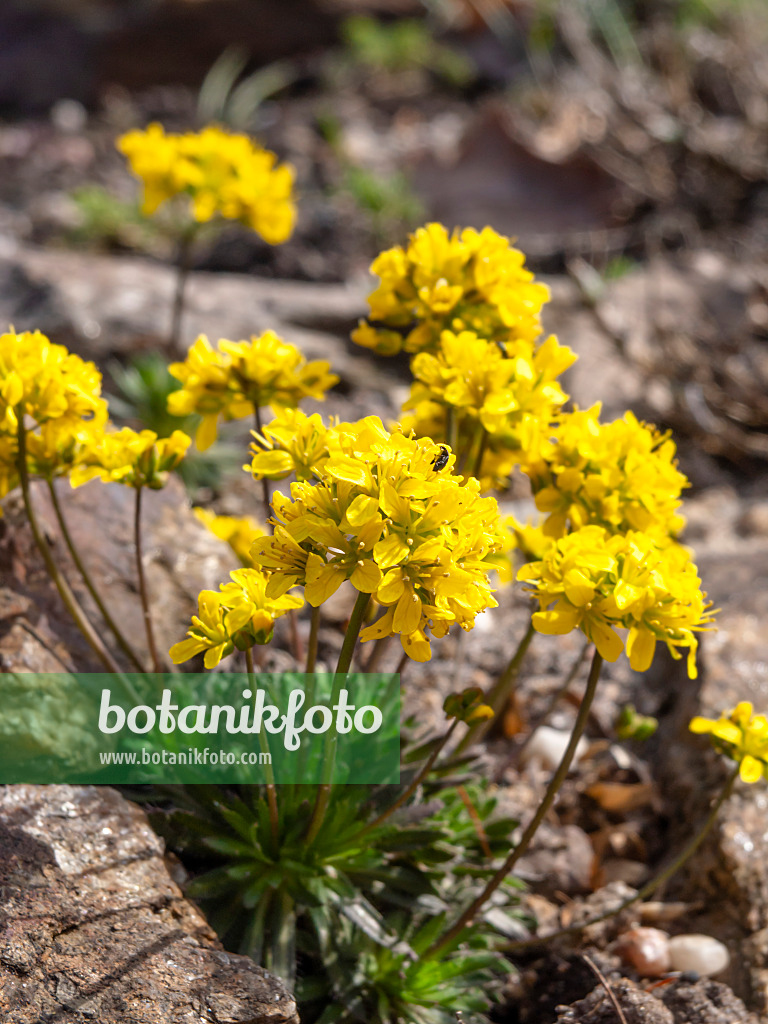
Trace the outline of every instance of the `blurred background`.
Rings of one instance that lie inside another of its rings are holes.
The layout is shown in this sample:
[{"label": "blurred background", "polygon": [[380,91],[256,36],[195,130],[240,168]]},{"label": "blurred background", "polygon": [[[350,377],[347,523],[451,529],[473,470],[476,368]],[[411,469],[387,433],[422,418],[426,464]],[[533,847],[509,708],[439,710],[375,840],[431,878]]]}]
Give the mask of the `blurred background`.
[{"label": "blurred background", "polygon": [[[138,212],[137,188],[114,144],[116,134],[156,119],[173,131],[215,121],[252,133],[296,168],[300,204],[297,231],[288,244],[271,248],[245,229],[230,227],[197,255],[196,269],[329,284],[360,280],[375,254],[430,218],[454,226],[487,225],[516,238],[534,272],[552,277],[553,301],[548,325],[583,356],[569,386],[580,403],[603,397],[608,414],[631,407],[678,432],[694,484],[739,480],[739,485],[763,490],[768,438],[768,6],[761,0],[98,0],[3,0],[0,20],[0,258],[26,246],[171,258],[172,242]],[[32,286],[25,312],[40,304]]]}]

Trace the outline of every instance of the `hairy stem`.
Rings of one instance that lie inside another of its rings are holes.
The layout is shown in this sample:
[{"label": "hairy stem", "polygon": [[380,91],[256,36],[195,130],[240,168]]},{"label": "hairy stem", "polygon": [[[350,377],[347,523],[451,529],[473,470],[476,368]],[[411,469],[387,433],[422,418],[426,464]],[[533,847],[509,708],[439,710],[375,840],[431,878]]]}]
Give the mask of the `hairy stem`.
[{"label": "hairy stem", "polygon": [[596,690],[603,660],[599,653],[595,651],[583,699],[567,747],[538,808],[519,841],[476,899],[464,910],[455,922],[432,945],[423,956],[429,958],[434,956],[458,937],[512,870],[517,862],[527,851],[540,825],[552,805],[573,761],[579,741],[584,732]]},{"label": "hairy stem", "polygon": [[82,578],[84,583],[107,625],[112,632],[120,648],[139,672],[145,671],[141,662],[110,614],[81,558],[70,532],[53,481],[49,478],[47,482],[49,492],[61,533],[71,557]]}]

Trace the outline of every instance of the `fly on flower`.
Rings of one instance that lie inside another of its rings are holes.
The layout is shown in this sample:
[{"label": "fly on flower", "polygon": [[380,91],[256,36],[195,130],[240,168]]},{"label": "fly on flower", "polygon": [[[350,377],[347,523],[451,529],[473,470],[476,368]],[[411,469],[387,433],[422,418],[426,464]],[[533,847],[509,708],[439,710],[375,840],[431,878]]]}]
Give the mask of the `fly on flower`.
[{"label": "fly on flower", "polygon": [[434,468],[436,472],[440,472],[447,464],[450,457],[450,451],[445,445],[441,445],[439,453],[436,455],[431,464]]}]

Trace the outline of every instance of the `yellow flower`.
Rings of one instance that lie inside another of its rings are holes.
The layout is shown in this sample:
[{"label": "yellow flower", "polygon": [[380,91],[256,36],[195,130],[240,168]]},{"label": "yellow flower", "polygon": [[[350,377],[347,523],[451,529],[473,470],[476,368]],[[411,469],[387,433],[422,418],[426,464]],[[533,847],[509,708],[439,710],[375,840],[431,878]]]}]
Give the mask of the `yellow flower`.
[{"label": "yellow flower", "polygon": [[563,414],[550,437],[540,433],[538,446],[528,446],[525,470],[530,477],[538,510],[547,514],[545,532],[554,537],[589,524],[599,525],[612,532],[640,530],[662,539],[677,536],[685,523],[679,512],[681,491],[689,485],[686,477],[677,469],[675,446],[669,435],[637,420],[631,412],[608,424],[599,421],[600,403],[589,409]]},{"label": "yellow flower", "polygon": [[160,438],[152,431],[146,429],[138,433],[128,427],[115,431],[104,433],[99,442],[90,449],[81,462],[72,471],[70,478],[72,487],[78,487],[96,477],[105,482],[118,482],[134,488],[148,487],[152,489],[160,489],[166,484],[169,472],[176,468],[183,458],[192,440],[183,431],[175,430],[169,438]]},{"label": "yellow flower", "polygon": [[174,665],[185,661],[205,651],[204,664],[210,670],[235,649],[244,650],[256,644],[264,644],[270,641],[276,619],[290,611],[303,605],[302,597],[295,595],[284,595],[276,599],[266,596],[266,576],[257,569],[243,568],[232,572],[228,583],[220,584],[220,592],[205,590],[198,595],[198,615],[194,616],[186,639],[174,645],[169,652]]},{"label": "yellow flower", "polygon": [[267,478],[277,480],[292,475],[298,480],[311,480],[327,461],[330,455],[329,445],[333,444],[335,435],[332,429],[325,426],[320,415],[316,413],[308,416],[299,409],[280,409],[274,420],[263,427],[261,435],[251,431],[255,440],[250,449],[253,454],[252,463],[243,467],[246,471],[250,471],[255,479]]},{"label": "yellow flower", "polygon": [[55,423],[59,431],[69,430],[76,440],[80,431],[88,431],[90,422],[104,423],[107,417],[106,404],[100,396],[101,376],[95,365],[67,351],[64,346],[53,344],[40,331],[17,334],[12,330],[0,336],[0,433],[16,435],[20,413],[39,426]]},{"label": "yellow flower", "polygon": [[251,228],[271,245],[281,244],[291,235],[295,219],[295,208],[292,196],[294,170],[287,164],[277,165],[275,154],[260,147],[245,135],[231,133],[215,126],[208,126],[198,133],[166,134],[161,124],[152,123],[145,131],[134,130],[123,135],[117,142],[118,149],[126,156],[133,172],[142,180],[144,186],[143,213],[152,215],[162,203],[176,196],[189,196],[192,217],[198,222],[207,222],[216,217],[238,221]]},{"label": "yellow flower", "polygon": [[533,275],[525,268],[523,254],[510,246],[508,240],[487,227],[480,232],[470,228],[449,235],[443,224],[431,223],[413,233],[406,248],[397,247],[381,253],[370,268],[380,279],[380,285],[369,297],[369,323],[362,322],[352,337],[357,343],[385,354],[393,354],[404,348],[408,352],[435,351],[443,330],[472,331],[485,338],[504,342],[522,340],[533,342],[540,333],[539,314],[549,295],[547,287],[533,280]]},{"label": "yellow flower", "polygon": [[615,661],[626,647],[617,630],[627,630],[626,649],[632,669],[643,672],[650,666],[658,640],[666,644],[673,657],[680,658],[678,648],[688,649],[688,677],[696,678],[695,656],[698,644],[695,634],[713,621],[696,569],[685,549],[673,542],[660,546],[654,537],[638,532],[612,535],[600,526],[586,526],[556,541],[545,552],[541,560],[527,563],[518,571],[518,579],[529,584],[540,607],[531,619],[536,630],[548,634],[564,634],[580,628],[605,660]]},{"label": "yellow flower", "polygon": [[491,556],[505,544],[495,499],[481,497],[475,479],[463,483],[452,474],[454,458],[450,451],[444,461],[442,447],[425,438],[419,440],[386,430],[377,417],[368,417],[356,423],[343,423],[327,430],[328,457],[314,466],[316,482],[299,481],[291,485],[290,499],[275,494],[275,535],[258,539],[251,550],[254,562],[270,574],[267,593],[277,595],[296,584],[304,585],[307,602],[318,607],[348,579],[359,592],[372,594],[384,610],[380,618],[361,632],[362,641],[396,633],[409,657],[423,661],[431,656],[429,635],[443,637],[453,623],[470,630],[478,613],[496,605],[488,576]]},{"label": "yellow flower", "polygon": [[206,509],[196,506],[193,511],[199,521],[205,525],[215,536],[229,544],[231,548],[243,566],[251,566],[250,549],[254,541],[265,534],[264,529],[257,521],[250,517],[234,517],[223,515],[218,515]]},{"label": "yellow flower", "polygon": [[768,779],[768,718],[764,715],[753,715],[752,703],[740,702],[733,710],[721,713],[719,719],[710,719],[699,716],[694,717],[689,724],[690,730],[697,734],[710,734],[715,747],[733,760],[739,763],[739,775],[744,782],[754,783],[762,777]]},{"label": "yellow flower", "polygon": [[338,377],[331,373],[327,361],[307,362],[297,348],[284,342],[272,331],[247,341],[234,342],[221,339],[214,350],[205,336],[200,336],[190,349],[185,361],[171,364],[169,370],[182,384],[181,389],[168,395],[168,409],[173,415],[184,416],[195,413],[203,418],[196,437],[197,446],[203,451],[215,441],[218,419],[230,420],[253,416],[256,408],[272,406],[275,411],[296,407],[303,398],[309,397],[322,400],[326,390],[338,382]]}]

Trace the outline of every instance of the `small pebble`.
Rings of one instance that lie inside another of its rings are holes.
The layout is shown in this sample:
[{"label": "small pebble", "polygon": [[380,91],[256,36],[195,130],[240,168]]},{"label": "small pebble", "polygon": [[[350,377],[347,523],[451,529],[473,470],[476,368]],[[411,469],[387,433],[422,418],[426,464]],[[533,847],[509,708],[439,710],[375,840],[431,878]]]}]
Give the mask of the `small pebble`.
[{"label": "small pebble", "polygon": [[617,945],[617,951],[625,963],[634,967],[642,977],[658,977],[669,972],[671,968],[669,949],[670,941],[667,933],[659,929],[648,927],[635,927],[622,934]]},{"label": "small pebble", "polygon": [[729,965],[730,957],[725,945],[712,937],[704,934],[682,934],[669,939],[669,956],[672,970],[693,971],[702,976],[712,976],[720,973]]},{"label": "small pebble", "polygon": [[[559,764],[570,740],[570,732],[555,729],[548,726],[541,726],[535,730],[521,756],[521,763],[538,762],[544,769],[555,769]],[[577,746],[574,763],[585,755],[589,747],[588,741],[582,736]]]}]

